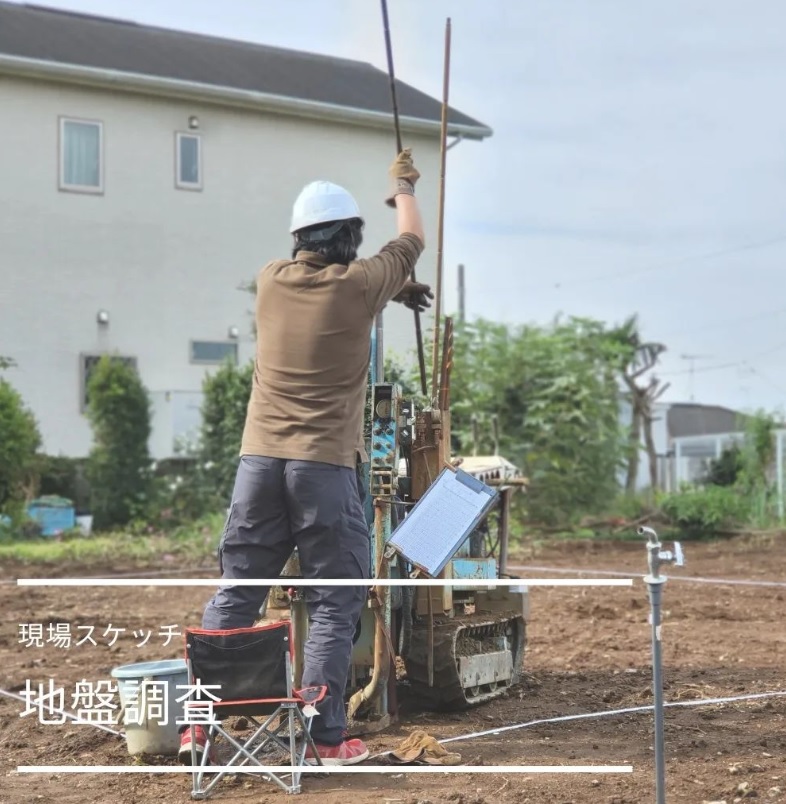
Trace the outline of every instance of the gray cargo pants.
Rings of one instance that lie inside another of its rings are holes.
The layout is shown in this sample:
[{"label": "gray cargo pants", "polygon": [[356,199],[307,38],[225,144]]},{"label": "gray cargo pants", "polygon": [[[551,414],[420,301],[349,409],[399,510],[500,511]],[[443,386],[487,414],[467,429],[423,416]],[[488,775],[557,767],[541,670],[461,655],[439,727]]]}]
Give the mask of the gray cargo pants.
[{"label": "gray cargo pants", "polygon": [[[368,579],[370,567],[369,535],[358,493],[357,476],[353,469],[317,462],[289,460],[244,455],[240,460],[230,510],[218,552],[222,578],[276,578],[296,546],[304,578],[347,579]],[[305,594],[310,621],[309,635],[304,652],[303,686],[327,685],[327,696],[317,707],[320,714],[312,723],[312,733],[317,743],[338,745],[344,738],[346,727],[344,697],[351,657],[353,635],[368,592],[368,586],[306,587]],[[202,623],[203,628],[220,630],[252,626],[270,587],[223,586],[206,606]]]}]

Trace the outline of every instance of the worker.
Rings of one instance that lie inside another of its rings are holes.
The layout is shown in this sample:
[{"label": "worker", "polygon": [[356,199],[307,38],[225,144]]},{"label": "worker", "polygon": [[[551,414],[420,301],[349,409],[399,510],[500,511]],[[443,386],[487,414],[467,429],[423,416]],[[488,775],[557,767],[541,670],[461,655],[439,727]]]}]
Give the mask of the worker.
[{"label": "worker", "polygon": [[[370,541],[356,479],[356,460],[364,412],[372,327],[375,317],[392,300],[423,310],[432,296],[429,286],[411,282],[410,275],[424,247],[424,230],[414,190],[419,175],[408,148],[400,153],[389,170],[393,186],[385,202],[396,209],[398,236],[371,258],[357,259],[364,222],[355,199],[343,188],[323,180],[306,185],[294,203],[290,230],[295,240],[291,259],[269,262],[258,275],[256,298],[257,345],[255,369],[232,500],[218,552],[222,579],[276,578],[296,546],[303,576],[309,579],[366,579],[370,577]],[[327,686],[327,692],[312,723],[312,734],[323,765],[348,765],[363,761],[370,752],[360,739],[348,739],[344,699],[356,626],[369,593],[367,586],[306,587],[305,595],[311,625],[303,656],[303,686]],[[254,586],[222,586],[204,610],[202,626],[213,631],[252,626],[270,589]],[[191,764],[191,729],[181,735],[180,759]],[[194,727],[198,762],[204,753],[205,730]],[[310,749],[306,760],[316,764]]]}]

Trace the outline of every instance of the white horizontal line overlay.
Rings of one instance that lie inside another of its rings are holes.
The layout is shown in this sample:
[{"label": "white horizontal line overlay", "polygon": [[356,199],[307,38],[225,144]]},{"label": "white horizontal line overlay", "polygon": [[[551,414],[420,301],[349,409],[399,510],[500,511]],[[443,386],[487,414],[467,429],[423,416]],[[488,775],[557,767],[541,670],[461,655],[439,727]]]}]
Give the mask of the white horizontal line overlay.
[{"label": "white horizontal line overlay", "polygon": [[36,766],[17,766],[17,773],[191,773],[200,771],[215,772],[266,774],[271,773],[279,774],[296,772],[309,773],[353,773],[357,774],[386,773],[408,774],[413,773],[513,773],[522,774],[549,773],[632,773],[633,765],[599,765],[577,766],[543,765],[526,766],[514,765],[488,766],[417,766],[413,765],[351,766],[222,766],[215,765],[203,766],[72,766],[64,765]]},{"label": "white horizontal line overlay", "polygon": [[[712,577],[689,576],[669,574],[668,580],[693,583],[780,588],[786,588],[786,582],[770,580],[744,579],[731,579]],[[536,565],[508,565],[508,569],[517,571],[536,572],[551,572],[561,574],[588,574],[623,578],[630,577],[633,573],[618,571],[595,569],[562,568]],[[526,583],[526,578],[521,580]]]},{"label": "white horizontal line overlay", "polygon": [[469,578],[453,579],[310,579],[285,577],[270,579],[215,579],[195,578],[189,579],[161,578],[17,578],[17,586],[36,587],[109,586],[122,587],[172,587],[265,586],[323,587],[338,586],[408,586],[454,586],[471,587],[478,590],[506,587],[518,588],[535,586],[590,587],[629,587],[633,585],[633,578],[623,579],[598,578],[486,579],[473,579]]}]

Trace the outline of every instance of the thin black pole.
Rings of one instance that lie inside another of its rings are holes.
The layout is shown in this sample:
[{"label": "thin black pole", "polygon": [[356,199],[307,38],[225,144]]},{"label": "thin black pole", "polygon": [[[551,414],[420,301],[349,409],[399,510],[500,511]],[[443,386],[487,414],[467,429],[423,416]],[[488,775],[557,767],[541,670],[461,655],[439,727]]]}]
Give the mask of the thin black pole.
[{"label": "thin black pole", "polygon": [[[401,153],[402,147],[394,68],[387,5],[386,0],[381,0],[388,70],[393,111],[397,153]],[[424,396],[428,393],[425,359],[420,313],[416,306],[414,311],[417,349],[420,373],[421,389]],[[414,267],[411,274],[412,281],[416,282],[416,277]]]}]

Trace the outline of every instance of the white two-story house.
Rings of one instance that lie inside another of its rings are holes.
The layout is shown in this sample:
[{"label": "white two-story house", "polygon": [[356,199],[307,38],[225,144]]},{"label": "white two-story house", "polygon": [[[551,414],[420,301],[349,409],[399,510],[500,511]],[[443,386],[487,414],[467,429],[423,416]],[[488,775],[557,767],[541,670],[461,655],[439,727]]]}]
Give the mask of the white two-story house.
[{"label": "white two-story house", "polygon": [[[0,354],[13,358],[18,366],[4,373],[37,417],[47,453],[83,456],[90,448],[91,432],[84,414],[86,378],[98,357],[109,352],[133,362],[152,397],[154,417],[151,450],[157,459],[172,456],[175,439],[198,426],[201,385],[206,372],[228,357],[243,362],[253,356],[252,295],[244,289],[267,260],[288,255],[292,246],[287,226],[292,202],[304,184],[320,177],[344,185],[357,197],[366,221],[363,253],[372,253],[395,233],[394,213],[383,204],[388,166],[395,153],[388,75],[369,64],[0,1]],[[418,267],[418,278],[434,281],[441,107],[438,101],[399,81],[397,91],[404,137],[423,175],[417,191],[425,214],[429,246]],[[393,304],[385,312],[385,345],[403,355],[415,345],[411,311]],[[449,111],[449,136],[480,140],[492,134],[489,128],[456,110]]]}]

